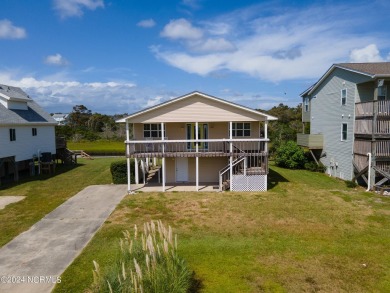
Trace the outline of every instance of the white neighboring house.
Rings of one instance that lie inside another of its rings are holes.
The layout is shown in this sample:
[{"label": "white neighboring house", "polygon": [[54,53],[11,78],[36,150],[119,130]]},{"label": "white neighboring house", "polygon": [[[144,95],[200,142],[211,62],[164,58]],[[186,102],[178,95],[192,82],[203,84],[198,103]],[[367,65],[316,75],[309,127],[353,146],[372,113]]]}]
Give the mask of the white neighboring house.
[{"label": "white neighboring house", "polygon": [[56,152],[55,127],[58,123],[36,103],[23,91],[19,88],[0,84],[0,178],[4,176],[14,175],[14,179],[18,180],[18,171],[28,168],[33,156],[37,156],[44,152],[49,152],[54,155]]},{"label": "white neighboring house", "polygon": [[57,114],[53,114],[52,116],[55,121],[57,121],[58,125],[66,125],[68,116],[69,116],[69,114],[59,113],[55,113]]}]

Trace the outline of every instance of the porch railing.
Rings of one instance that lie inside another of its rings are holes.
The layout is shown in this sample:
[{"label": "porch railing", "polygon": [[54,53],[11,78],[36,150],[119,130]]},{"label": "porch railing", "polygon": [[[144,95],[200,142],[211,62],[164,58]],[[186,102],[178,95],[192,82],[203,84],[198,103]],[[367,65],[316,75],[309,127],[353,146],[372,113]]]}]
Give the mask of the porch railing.
[{"label": "porch railing", "polygon": [[[362,120],[355,120],[355,134],[361,134],[368,135],[373,133],[373,121],[364,119]],[[374,126],[374,134],[379,135],[390,135],[390,120],[386,120],[380,119],[381,120],[377,120],[375,125]]]},{"label": "porch railing", "polygon": [[[129,150],[126,153],[128,157],[177,157],[181,157],[224,156],[229,156],[239,154],[245,156],[250,156],[263,155],[266,151],[266,145],[269,140],[265,139],[200,139],[198,140],[132,140],[124,142],[129,146]],[[233,151],[230,153],[230,143],[233,143]]]},{"label": "porch railing", "polygon": [[355,113],[356,117],[362,117],[373,116],[375,108],[375,104],[377,104],[377,115],[380,116],[390,116],[390,101],[386,100],[382,100],[384,101],[374,101],[358,103],[355,104]]},{"label": "porch railing", "polygon": [[378,141],[374,142],[361,140],[355,140],[354,145],[354,152],[355,154],[364,155],[364,156],[368,153],[373,151],[372,148],[372,144],[376,145],[375,146],[375,153],[376,157],[390,157],[390,141],[386,140],[382,141]]}]

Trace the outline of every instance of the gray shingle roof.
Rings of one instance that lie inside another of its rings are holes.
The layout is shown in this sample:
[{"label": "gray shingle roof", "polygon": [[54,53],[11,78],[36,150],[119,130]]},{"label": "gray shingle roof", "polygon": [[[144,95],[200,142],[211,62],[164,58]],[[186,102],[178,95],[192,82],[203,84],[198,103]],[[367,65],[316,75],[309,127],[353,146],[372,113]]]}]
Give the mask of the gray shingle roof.
[{"label": "gray shingle roof", "polygon": [[10,86],[2,84],[0,84],[0,93],[6,96],[10,99],[14,98],[19,99],[24,99],[22,100],[30,99],[30,98],[24,91],[17,87]]},{"label": "gray shingle roof", "polygon": [[390,62],[374,62],[370,63],[342,63],[336,64],[334,65],[339,66],[348,69],[354,70],[359,72],[366,73],[372,75],[385,75],[389,74],[390,76]]},{"label": "gray shingle roof", "polygon": [[56,121],[35,102],[24,92],[20,88],[4,85],[0,85],[0,92],[6,96],[11,99],[13,98],[26,100],[28,108],[27,110],[23,110],[7,109],[4,105],[0,103],[0,125],[5,124],[19,124],[40,123],[56,124]]}]

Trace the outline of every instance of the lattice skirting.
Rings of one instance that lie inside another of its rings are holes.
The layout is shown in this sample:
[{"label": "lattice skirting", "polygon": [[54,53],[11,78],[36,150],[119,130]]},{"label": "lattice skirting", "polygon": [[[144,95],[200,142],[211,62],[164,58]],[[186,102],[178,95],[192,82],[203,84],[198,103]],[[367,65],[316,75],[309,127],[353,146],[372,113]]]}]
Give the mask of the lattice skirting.
[{"label": "lattice skirting", "polygon": [[267,191],[267,175],[233,175],[232,182],[232,191]]}]

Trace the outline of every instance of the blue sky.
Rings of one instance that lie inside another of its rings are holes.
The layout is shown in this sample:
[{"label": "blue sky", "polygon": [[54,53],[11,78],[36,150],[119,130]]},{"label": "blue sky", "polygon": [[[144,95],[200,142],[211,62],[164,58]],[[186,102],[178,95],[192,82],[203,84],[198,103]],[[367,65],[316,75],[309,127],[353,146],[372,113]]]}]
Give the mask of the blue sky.
[{"label": "blue sky", "polygon": [[334,62],[367,62],[390,61],[390,4],[387,0],[371,1],[278,1],[146,0],[141,1],[129,0],[2,0],[0,15],[0,83],[21,87],[49,112],[70,112],[74,105],[83,104],[94,112],[109,114],[137,111],[141,109],[196,90],[254,108],[268,109],[280,103],[296,106],[300,101],[299,94],[317,80]]}]

